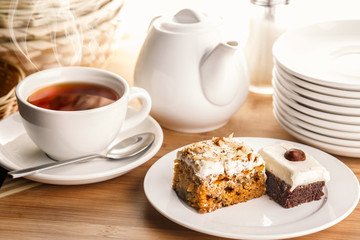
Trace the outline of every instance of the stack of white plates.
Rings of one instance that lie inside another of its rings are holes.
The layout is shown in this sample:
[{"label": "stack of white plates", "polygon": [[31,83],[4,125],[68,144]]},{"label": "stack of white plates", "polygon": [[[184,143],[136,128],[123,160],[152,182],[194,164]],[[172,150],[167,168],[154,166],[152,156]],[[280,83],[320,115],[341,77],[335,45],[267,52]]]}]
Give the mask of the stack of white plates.
[{"label": "stack of white plates", "polygon": [[352,157],[360,157],[360,24],[360,20],[345,20],[320,23],[289,31],[281,36],[275,43],[273,48],[274,62],[273,78],[274,94],[273,98],[274,114],[280,125],[288,132],[300,140],[330,153]]}]

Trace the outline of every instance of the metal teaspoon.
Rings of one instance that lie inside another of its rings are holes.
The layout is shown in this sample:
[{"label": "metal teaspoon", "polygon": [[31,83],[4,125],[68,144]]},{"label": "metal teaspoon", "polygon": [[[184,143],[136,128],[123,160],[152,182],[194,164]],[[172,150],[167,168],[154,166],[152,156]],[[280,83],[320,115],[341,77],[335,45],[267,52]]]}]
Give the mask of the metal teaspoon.
[{"label": "metal teaspoon", "polygon": [[56,161],[49,163],[33,167],[12,171],[7,173],[13,178],[17,178],[26,176],[45,170],[80,162],[95,158],[101,158],[115,160],[119,160],[131,157],[143,151],[149,147],[153,142],[155,138],[154,134],[149,132],[136,135],[123,140],[113,146],[105,155],[97,154],[90,155],[78,158],[60,161]]}]

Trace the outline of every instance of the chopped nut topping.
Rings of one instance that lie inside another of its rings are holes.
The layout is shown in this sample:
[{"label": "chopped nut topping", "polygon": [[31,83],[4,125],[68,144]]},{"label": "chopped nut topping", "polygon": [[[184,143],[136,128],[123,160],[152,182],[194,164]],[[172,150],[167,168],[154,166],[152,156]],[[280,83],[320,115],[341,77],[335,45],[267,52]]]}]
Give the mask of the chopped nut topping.
[{"label": "chopped nut topping", "polygon": [[185,158],[194,160],[215,161],[222,161],[228,159],[234,161],[240,160],[245,162],[250,161],[256,161],[258,153],[255,153],[251,147],[244,145],[244,143],[234,139],[232,134],[228,137],[214,137],[210,140],[191,144],[183,148],[178,154],[181,159]]},{"label": "chopped nut topping", "polygon": [[223,137],[220,138],[218,137],[214,138],[213,139],[213,143],[216,145],[221,147],[222,146],[225,144],[225,141]]},{"label": "chopped nut topping", "polygon": [[213,180],[217,179],[219,175],[228,176],[240,175],[243,176],[249,173],[259,166],[262,166],[262,171],[264,171],[264,165],[265,163],[261,156],[250,147],[244,144],[244,142],[237,140],[232,134],[228,137],[214,137],[210,140],[194,143],[186,146],[177,153],[177,159],[186,163],[190,167],[191,167],[197,177],[206,181],[212,182]]}]

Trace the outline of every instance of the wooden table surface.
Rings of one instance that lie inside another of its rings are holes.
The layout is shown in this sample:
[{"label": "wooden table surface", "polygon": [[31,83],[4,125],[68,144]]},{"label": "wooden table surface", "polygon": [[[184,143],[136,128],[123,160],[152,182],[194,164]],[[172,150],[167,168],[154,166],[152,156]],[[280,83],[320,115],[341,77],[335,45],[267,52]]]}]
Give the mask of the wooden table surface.
[{"label": "wooden table surface", "polygon": [[[143,186],[144,177],[149,168],[160,158],[169,152],[184,145],[216,136],[226,136],[233,132],[236,137],[265,137],[298,141],[284,130],[278,124],[272,114],[272,96],[263,96],[250,93],[246,102],[224,127],[211,132],[194,134],[184,133],[163,129],[164,139],[162,146],[155,156],[143,165],[124,175],[114,179],[89,185],[67,186],[60,186],[35,183],[27,180],[18,181],[19,186],[11,186],[15,191],[5,195],[0,193],[0,239],[157,239],[219,239],[219,238],[200,233],[181,226],[169,220],[154,209],[145,197]],[[325,230],[309,235],[296,238],[300,240],[311,239],[323,240],[360,239],[360,205],[345,219],[339,223]],[[131,85],[134,63],[134,55],[125,56],[119,57],[106,68],[122,75],[128,79]],[[360,159],[337,157],[344,163],[360,178]]]}]

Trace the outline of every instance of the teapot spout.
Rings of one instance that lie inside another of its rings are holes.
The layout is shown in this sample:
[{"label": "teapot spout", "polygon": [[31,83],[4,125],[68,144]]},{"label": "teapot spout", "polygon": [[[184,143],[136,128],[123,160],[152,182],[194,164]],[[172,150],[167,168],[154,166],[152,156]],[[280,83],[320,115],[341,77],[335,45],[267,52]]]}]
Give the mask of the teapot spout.
[{"label": "teapot spout", "polygon": [[230,41],[225,43],[220,43],[208,54],[204,57],[200,66],[200,74],[203,93],[210,102],[216,105],[223,106],[228,104],[233,100],[240,89],[240,87],[249,88],[249,79],[245,60],[241,51],[239,53],[239,44],[235,41]]}]

